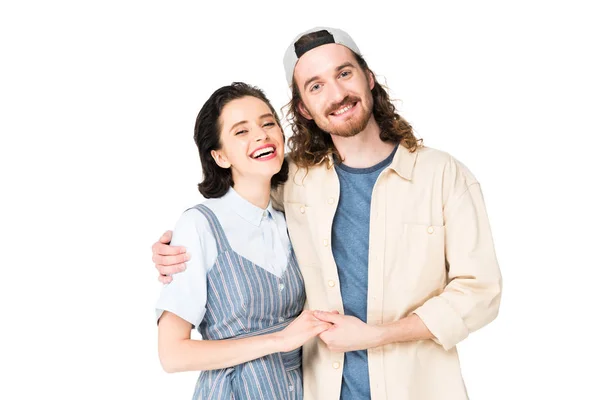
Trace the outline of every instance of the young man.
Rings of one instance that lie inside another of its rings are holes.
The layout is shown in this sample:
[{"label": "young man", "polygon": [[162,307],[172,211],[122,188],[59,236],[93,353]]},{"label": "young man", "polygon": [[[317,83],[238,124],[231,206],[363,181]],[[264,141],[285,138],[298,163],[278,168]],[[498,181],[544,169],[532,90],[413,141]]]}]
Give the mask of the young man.
[{"label": "young man", "polygon": [[[281,191],[273,196],[284,205],[290,237],[304,277],[307,298],[305,309],[328,310],[316,314],[334,326],[303,347],[304,393],[306,399],[467,399],[455,346],[472,332],[491,322],[498,314],[502,283],[480,185],[468,169],[446,153],[424,147],[414,136],[410,125],[396,113],[387,93],[376,80],[352,38],[340,29],[316,28],[298,35],[284,55],[285,72],[293,93],[289,112],[293,124],[292,129],[289,179]],[[168,231],[153,247],[153,259],[162,276],[178,272],[185,259],[184,250],[166,246],[171,237]]]}]

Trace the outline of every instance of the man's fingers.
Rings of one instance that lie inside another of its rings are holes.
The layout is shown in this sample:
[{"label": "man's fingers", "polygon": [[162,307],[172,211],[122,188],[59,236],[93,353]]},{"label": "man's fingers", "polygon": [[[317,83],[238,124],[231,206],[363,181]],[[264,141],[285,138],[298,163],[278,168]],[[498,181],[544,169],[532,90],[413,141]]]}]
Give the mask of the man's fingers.
[{"label": "man's fingers", "polygon": [[164,244],[169,244],[172,239],[172,232],[173,231],[169,230],[164,233],[163,234],[159,240],[159,242],[163,243]]},{"label": "man's fingers", "polygon": [[182,263],[178,264],[170,265],[165,265],[157,264],[155,268],[159,271],[160,275],[172,275],[183,271],[186,269],[186,265]]},{"label": "man's fingers", "polygon": [[328,344],[331,337],[331,332],[330,334],[329,330],[325,330],[319,334],[319,338],[326,344]]},{"label": "man's fingers", "polygon": [[166,284],[170,283],[172,281],[172,277],[171,276],[159,275],[158,279],[161,283]]},{"label": "man's fingers", "polygon": [[183,246],[172,246],[158,242],[156,242],[152,247],[153,255],[161,255],[166,256],[182,254],[186,254],[186,248]]},{"label": "man's fingers", "polygon": [[333,327],[333,325],[329,323],[320,321],[322,322],[318,323],[315,327],[316,334],[319,334],[328,330]]},{"label": "man's fingers", "polygon": [[190,257],[188,253],[173,255],[161,255],[153,254],[152,261],[157,265],[172,265],[186,263],[184,262],[189,261]]},{"label": "man's fingers", "polygon": [[315,317],[322,321],[333,323],[338,323],[342,321],[344,317],[338,313],[327,312],[321,311],[315,311],[314,314]]}]

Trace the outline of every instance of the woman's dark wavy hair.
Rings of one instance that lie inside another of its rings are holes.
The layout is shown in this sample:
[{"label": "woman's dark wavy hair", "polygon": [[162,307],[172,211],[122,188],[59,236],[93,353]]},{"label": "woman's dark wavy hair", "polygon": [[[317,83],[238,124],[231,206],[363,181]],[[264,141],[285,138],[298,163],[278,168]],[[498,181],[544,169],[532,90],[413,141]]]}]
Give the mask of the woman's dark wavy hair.
[{"label": "woman's dark wavy hair", "polygon": [[[337,155],[336,159],[341,160],[337,151],[334,146],[330,135],[319,128],[314,121],[304,118],[298,110],[299,105],[302,101],[296,81],[294,77],[292,88],[292,98],[286,106],[288,109],[286,117],[291,126],[292,134],[288,142],[290,149],[290,158],[300,167],[307,168],[317,164],[330,154]],[[417,139],[410,124],[397,113],[387,91],[377,80],[374,74],[367,64],[363,57],[353,52],[356,60],[367,76],[372,72],[375,83],[372,93],[373,99],[373,115],[380,128],[380,137],[382,141],[402,144],[413,153],[422,143],[422,139]],[[297,42],[300,46],[315,40],[319,32],[304,35]]]},{"label": "woman's dark wavy hair", "polygon": [[[219,198],[226,194],[230,187],[234,186],[231,169],[222,168],[217,165],[211,154],[211,150],[220,150],[222,145],[220,140],[222,128],[220,118],[223,108],[231,101],[249,96],[257,98],[267,104],[280,128],[281,124],[275,110],[261,89],[241,82],[234,82],[230,85],[222,87],[215,91],[205,103],[201,109],[197,117],[194,130],[194,140],[198,148],[203,174],[203,180],[198,185],[199,192],[206,198]],[[286,181],[288,174],[288,162],[284,160],[281,170],[271,178],[271,184],[273,188]]]}]

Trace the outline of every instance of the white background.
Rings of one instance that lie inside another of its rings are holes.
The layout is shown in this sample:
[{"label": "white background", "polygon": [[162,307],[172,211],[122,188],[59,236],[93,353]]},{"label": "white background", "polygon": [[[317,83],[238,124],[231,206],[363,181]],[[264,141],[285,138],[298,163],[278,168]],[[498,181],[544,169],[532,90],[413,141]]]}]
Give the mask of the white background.
[{"label": "white background", "polygon": [[467,165],[482,183],[505,285],[499,318],[458,345],[465,381],[472,399],[598,399],[598,296],[599,267],[598,154],[600,78],[598,13],[585,1],[420,2],[396,1],[333,2],[300,0],[289,3],[202,1],[105,1],[3,2],[0,8],[0,184],[0,266],[2,270],[0,337],[0,399],[64,398],[68,399],[190,399],[197,373],[169,374],[162,371],[157,356],[154,305],[160,287],[149,249],[163,231],[171,228],[184,209],[202,200],[195,188],[202,175],[192,135],[196,113],[213,90],[237,79],[261,86],[277,108],[289,101],[282,65],[283,50],[297,33],[318,25],[341,27],[352,35],[375,73],[387,83],[402,115],[410,121],[427,145],[449,152]]}]

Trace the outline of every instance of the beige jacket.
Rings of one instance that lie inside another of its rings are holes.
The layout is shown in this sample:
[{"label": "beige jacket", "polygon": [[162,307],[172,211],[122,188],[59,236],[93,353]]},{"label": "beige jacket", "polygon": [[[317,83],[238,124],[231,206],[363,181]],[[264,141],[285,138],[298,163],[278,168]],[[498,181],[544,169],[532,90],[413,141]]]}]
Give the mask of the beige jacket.
[{"label": "beige jacket", "polygon": [[[455,345],[496,317],[500,304],[502,282],[480,185],[467,168],[447,154],[424,146],[412,153],[400,145],[391,165],[382,172],[373,188],[371,208],[367,324],[379,324],[395,321],[414,311],[437,339],[393,344],[368,350],[369,372],[372,399],[449,400],[467,398]],[[307,297],[306,309],[343,310],[336,266],[330,245],[332,225],[339,197],[339,183],[332,161],[328,159],[307,171],[290,164],[289,178],[274,200],[283,200],[290,237],[304,277]],[[344,355],[330,352],[320,340],[316,339],[303,346],[303,363],[305,400],[338,400],[340,395]]]}]

